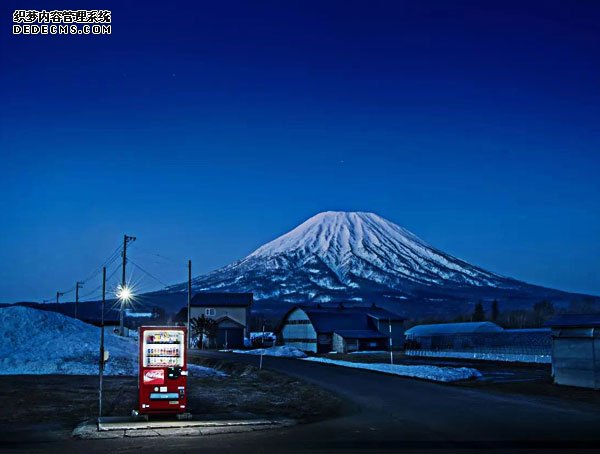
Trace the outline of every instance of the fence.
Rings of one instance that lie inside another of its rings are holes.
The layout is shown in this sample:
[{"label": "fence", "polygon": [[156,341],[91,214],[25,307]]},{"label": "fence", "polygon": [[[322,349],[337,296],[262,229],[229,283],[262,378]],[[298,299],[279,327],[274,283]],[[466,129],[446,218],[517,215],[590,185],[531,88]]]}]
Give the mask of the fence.
[{"label": "fence", "polygon": [[508,330],[500,332],[482,333],[469,333],[434,335],[414,337],[407,337],[405,347],[405,355],[413,356],[462,358],[488,360],[545,363],[551,362],[552,339],[550,330],[540,329],[538,330]]}]

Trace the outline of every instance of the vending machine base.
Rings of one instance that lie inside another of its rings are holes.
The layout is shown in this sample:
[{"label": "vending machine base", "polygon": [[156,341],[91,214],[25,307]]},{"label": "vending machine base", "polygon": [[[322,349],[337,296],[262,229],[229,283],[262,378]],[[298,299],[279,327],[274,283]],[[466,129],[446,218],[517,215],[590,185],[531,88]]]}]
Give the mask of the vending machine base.
[{"label": "vending machine base", "polygon": [[[132,410],[131,415],[131,419],[134,421],[149,421],[150,414],[140,414],[138,410]],[[184,421],[188,421],[193,419],[193,414],[185,412],[187,413],[176,413],[175,416],[177,420]],[[165,414],[169,415],[172,413],[167,413]],[[158,414],[154,416],[161,416]]]}]

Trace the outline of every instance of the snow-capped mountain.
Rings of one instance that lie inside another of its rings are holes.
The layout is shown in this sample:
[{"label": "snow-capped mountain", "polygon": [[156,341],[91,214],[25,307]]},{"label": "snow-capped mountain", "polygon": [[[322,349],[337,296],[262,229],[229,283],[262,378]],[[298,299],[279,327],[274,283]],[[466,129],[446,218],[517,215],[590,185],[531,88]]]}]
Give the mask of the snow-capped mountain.
[{"label": "snow-capped mountain", "polygon": [[[536,287],[498,275],[467,263],[432,247],[407,230],[373,213],[328,211],[315,215],[288,233],[262,246],[243,259],[206,275],[195,278],[192,283],[194,291],[218,291],[253,292],[256,300],[299,302],[368,301],[375,295],[388,300],[441,299],[464,298],[464,295],[493,295],[507,291],[522,293]],[[185,290],[185,284],[169,287],[170,291]]]}]

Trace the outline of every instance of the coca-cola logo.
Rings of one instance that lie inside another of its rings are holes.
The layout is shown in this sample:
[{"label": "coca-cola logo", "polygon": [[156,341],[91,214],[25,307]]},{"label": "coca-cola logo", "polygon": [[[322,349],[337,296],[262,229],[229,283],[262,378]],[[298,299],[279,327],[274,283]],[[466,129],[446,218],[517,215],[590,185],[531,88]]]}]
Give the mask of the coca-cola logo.
[{"label": "coca-cola logo", "polygon": [[160,369],[161,370],[148,370],[144,371],[143,380],[144,383],[149,384],[163,384],[164,382],[164,370]]}]

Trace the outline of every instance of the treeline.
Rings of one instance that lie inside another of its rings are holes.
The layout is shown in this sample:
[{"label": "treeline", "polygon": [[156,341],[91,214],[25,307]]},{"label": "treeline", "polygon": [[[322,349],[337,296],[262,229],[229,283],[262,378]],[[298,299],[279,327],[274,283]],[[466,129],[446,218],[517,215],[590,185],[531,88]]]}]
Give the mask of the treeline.
[{"label": "treeline", "polygon": [[407,328],[420,324],[448,323],[490,321],[495,323],[507,329],[536,328],[542,327],[555,315],[563,313],[574,313],[578,314],[599,312],[598,304],[591,299],[572,300],[568,307],[557,309],[552,301],[544,300],[534,303],[530,309],[522,309],[502,310],[502,303],[494,299],[491,303],[485,303],[481,300],[476,304],[472,313],[461,315],[451,319],[427,318],[416,320],[412,320],[408,323]]}]

